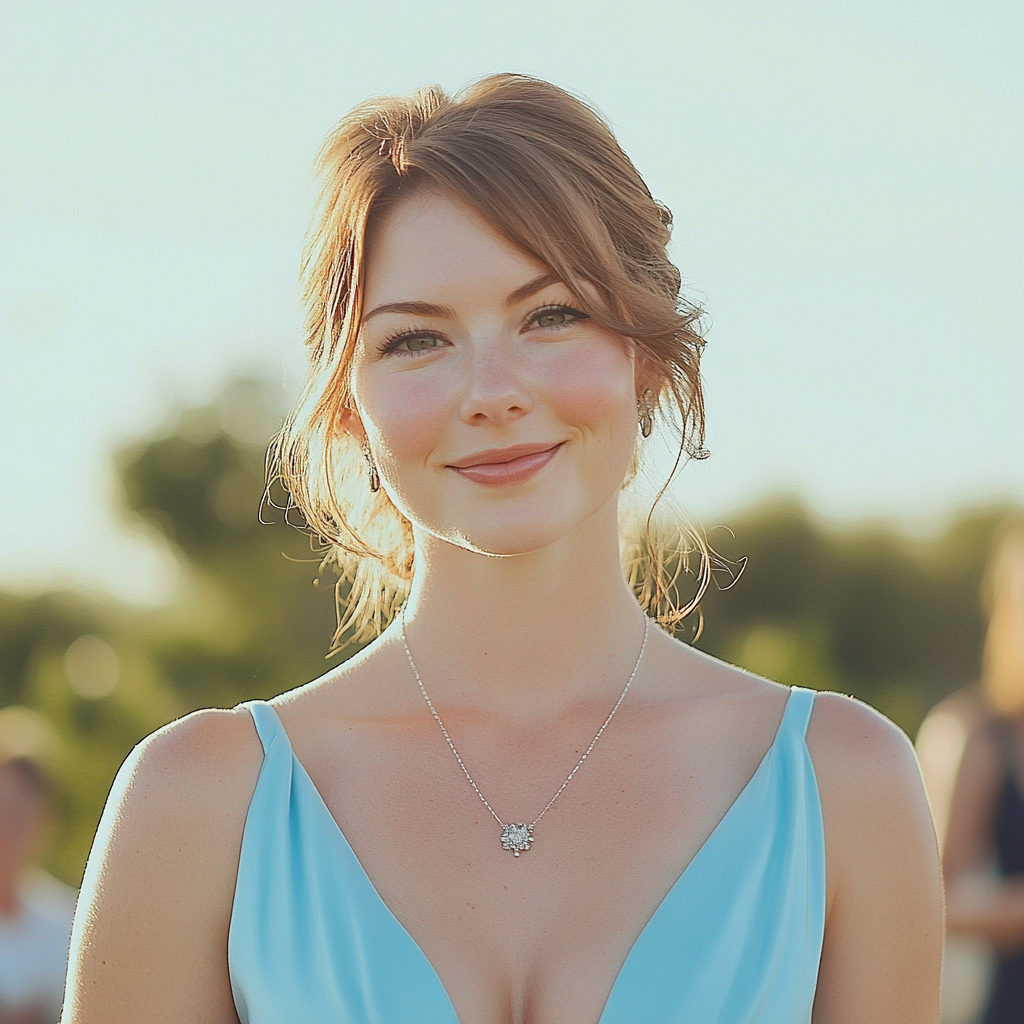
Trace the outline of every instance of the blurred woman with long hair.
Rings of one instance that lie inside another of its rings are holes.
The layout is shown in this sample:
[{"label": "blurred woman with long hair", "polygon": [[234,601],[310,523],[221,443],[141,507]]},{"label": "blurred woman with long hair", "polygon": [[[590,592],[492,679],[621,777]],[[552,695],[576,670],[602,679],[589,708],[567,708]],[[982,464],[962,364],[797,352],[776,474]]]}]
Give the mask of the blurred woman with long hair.
[{"label": "blurred woman with long hair", "polygon": [[947,921],[950,932],[986,939],[998,952],[992,989],[982,1018],[983,1024],[1017,1024],[1024,1019],[1024,523],[1016,521],[998,532],[984,581],[984,604],[989,618],[983,657],[980,712],[970,716],[971,729],[965,745],[954,784],[944,846],[944,870],[947,887]]},{"label": "blurred woman with long hair", "polygon": [[333,547],[342,573],[340,633],[373,641],[339,668],[272,701],[194,714],[144,741],[117,779],[86,874],[64,1021],[71,1024],[207,1021],[222,1024],[670,1024],[799,1024],[935,1024],[941,931],[937,848],[913,753],[901,732],[865,706],[841,696],[780,686],[704,656],[671,635],[693,603],[678,606],[657,549],[631,587],[621,556],[620,499],[657,421],[675,429],[679,461],[703,453],[700,311],[680,297],[680,273],[666,255],[671,220],[595,111],[557,87],[522,75],[495,75],[452,98],[437,88],[363,104],[339,123],[320,152],[321,196],[303,266],[310,368],[306,391],[275,447],[275,463],[307,525]]}]

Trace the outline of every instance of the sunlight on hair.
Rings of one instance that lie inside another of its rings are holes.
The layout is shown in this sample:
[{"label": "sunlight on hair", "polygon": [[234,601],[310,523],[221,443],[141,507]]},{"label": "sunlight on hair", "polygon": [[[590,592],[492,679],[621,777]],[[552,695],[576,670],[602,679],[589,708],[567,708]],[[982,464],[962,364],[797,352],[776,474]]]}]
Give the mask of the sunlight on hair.
[{"label": "sunlight on hair", "polygon": [[983,600],[989,614],[989,624],[983,655],[983,686],[987,699],[998,713],[1009,717],[1024,712],[1024,525],[1017,519],[1004,524],[993,543],[991,556],[983,585]]}]

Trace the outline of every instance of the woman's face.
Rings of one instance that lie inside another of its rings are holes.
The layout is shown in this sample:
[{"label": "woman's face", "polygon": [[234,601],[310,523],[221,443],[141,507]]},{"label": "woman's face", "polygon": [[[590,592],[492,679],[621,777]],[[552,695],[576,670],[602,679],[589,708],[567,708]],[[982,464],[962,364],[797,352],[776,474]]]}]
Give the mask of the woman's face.
[{"label": "woman's face", "polygon": [[598,325],[579,309],[579,300],[541,264],[515,247],[465,204],[426,190],[402,200],[380,220],[368,241],[362,324],[354,358],[352,383],[357,413],[388,495],[413,524],[457,545],[492,554],[514,554],[537,550],[561,539],[615,499],[630,465],[638,431],[632,343]]}]

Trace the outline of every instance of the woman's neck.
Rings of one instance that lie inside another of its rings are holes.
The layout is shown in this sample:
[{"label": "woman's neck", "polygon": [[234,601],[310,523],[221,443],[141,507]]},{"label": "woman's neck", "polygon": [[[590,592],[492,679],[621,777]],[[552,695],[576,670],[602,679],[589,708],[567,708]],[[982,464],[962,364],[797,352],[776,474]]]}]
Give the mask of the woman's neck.
[{"label": "woman's neck", "polygon": [[407,610],[408,639],[421,672],[435,699],[498,706],[507,713],[546,713],[586,692],[619,692],[632,667],[642,639],[644,619],[622,574],[615,502],[611,503],[570,535],[540,551],[515,556],[487,557],[430,537],[421,539],[417,549],[417,568]]}]

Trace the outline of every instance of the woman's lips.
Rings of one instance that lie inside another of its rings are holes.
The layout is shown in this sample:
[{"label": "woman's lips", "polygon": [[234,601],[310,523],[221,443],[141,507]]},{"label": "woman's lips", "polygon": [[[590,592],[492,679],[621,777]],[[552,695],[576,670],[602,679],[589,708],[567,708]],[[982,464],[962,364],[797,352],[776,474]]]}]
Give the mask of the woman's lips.
[{"label": "woman's lips", "polygon": [[505,485],[523,482],[542,470],[554,457],[563,444],[559,443],[550,448],[501,461],[486,461],[467,466],[448,466],[460,475],[477,483],[493,485]]}]

